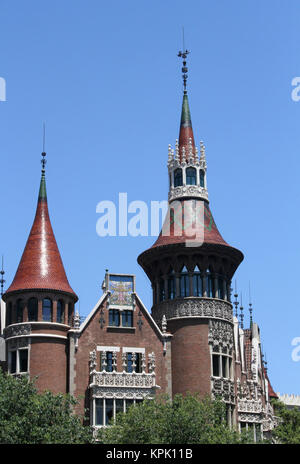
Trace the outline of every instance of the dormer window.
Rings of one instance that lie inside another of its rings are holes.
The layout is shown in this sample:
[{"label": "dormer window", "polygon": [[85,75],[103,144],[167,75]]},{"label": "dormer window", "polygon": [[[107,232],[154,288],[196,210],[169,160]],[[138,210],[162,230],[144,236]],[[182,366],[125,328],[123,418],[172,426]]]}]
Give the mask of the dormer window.
[{"label": "dormer window", "polygon": [[174,171],[174,187],[182,186],[183,184],[183,177],[182,170],[183,169],[179,168]]},{"label": "dormer window", "polygon": [[186,184],[189,185],[195,185],[197,184],[196,177],[196,169],[192,167],[190,167],[186,169]]}]

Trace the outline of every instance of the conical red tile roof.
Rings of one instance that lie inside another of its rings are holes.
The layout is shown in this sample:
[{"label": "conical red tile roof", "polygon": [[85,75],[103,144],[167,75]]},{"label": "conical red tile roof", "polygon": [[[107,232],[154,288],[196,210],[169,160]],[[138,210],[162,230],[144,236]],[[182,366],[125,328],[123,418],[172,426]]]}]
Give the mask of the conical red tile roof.
[{"label": "conical red tile roof", "polygon": [[76,295],[69,284],[53,231],[51,224],[48,210],[45,179],[44,173],[42,175],[38,201],[35,218],[22,256],[16,273],[12,283],[6,292],[4,296],[12,292],[26,290],[32,290],[43,289],[60,291],[69,293],[78,300]]}]

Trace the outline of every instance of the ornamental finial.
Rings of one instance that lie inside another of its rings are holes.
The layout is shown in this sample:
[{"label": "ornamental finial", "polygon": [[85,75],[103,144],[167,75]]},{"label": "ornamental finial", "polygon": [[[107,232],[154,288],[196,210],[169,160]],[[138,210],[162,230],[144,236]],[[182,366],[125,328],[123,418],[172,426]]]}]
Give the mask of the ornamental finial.
[{"label": "ornamental finial", "polygon": [[187,94],[186,85],[188,76],[187,71],[188,73],[188,69],[186,65],[186,61],[187,55],[191,52],[186,49],[185,50],[184,37],[184,28],[183,30],[183,50],[178,52],[178,57],[182,58],[183,62],[182,71],[183,82],[184,88],[184,94]]},{"label": "ornamental finial", "polygon": [[0,279],[1,290],[0,294],[2,298],[3,293],[3,289],[5,281],[4,276],[5,273],[4,268],[4,263],[3,254],[2,257],[2,265],[0,273],[1,278]]},{"label": "ornamental finial", "polygon": [[252,305],[251,292],[250,281],[249,284],[249,305],[250,321],[250,328],[252,328],[253,322],[252,314],[253,310]]}]

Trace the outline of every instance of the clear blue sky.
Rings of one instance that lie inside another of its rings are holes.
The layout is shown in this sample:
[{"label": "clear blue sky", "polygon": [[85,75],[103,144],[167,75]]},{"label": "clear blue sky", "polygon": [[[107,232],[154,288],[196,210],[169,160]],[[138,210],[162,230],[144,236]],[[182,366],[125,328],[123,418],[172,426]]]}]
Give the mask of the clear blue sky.
[{"label": "clear blue sky", "polygon": [[167,198],[167,148],[178,136],[182,90],[178,52],[182,45],[182,26],[185,28],[186,45],[192,52],[189,56],[189,96],[196,144],[203,138],[207,149],[209,196],[214,218],[225,240],[244,252],[245,258],[236,275],[244,306],[248,308],[248,286],[251,282],[255,321],[259,323],[270,376],[275,391],[300,394],[300,362],[291,361],[292,339],[300,336],[299,261],[300,210],[299,203],[300,104],[291,100],[291,80],[300,74],[300,5],[298,0],[274,0],[154,1],[118,0],[113,2],[68,0],[21,1],[0,0],[0,74],[7,82],[7,102],[0,102],[1,209],[0,254],[4,253],[7,284],[12,280],[33,221],[40,178],[40,153],[42,149],[42,124],[46,122],[47,179],[48,199],[52,223],[70,283],[79,296],[81,315],[87,315],[101,295],[101,285],[106,267],[112,272],[133,273],[137,275],[137,290],[147,307],[151,309],[151,289],[147,278],[137,264],[136,257],[154,242],[154,237],[99,237],[96,233],[96,204],[102,200],[117,201],[119,192],[127,192],[129,200],[162,200]]}]

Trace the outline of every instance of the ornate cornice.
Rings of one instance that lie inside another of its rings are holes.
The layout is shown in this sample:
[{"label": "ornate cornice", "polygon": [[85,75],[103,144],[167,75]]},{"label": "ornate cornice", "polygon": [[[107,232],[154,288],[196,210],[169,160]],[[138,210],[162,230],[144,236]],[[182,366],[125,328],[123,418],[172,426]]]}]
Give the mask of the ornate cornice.
[{"label": "ornate cornice", "polygon": [[188,297],[190,298],[176,298],[173,300],[167,300],[152,307],[152,314],[157,324],[161,327],[161,322],[164,314],[167,320],[179,318],[201,318],[210,319],[212,318],[224,320],[233,323],[232,306],[229,302],[223,300],[208,298]]}]

